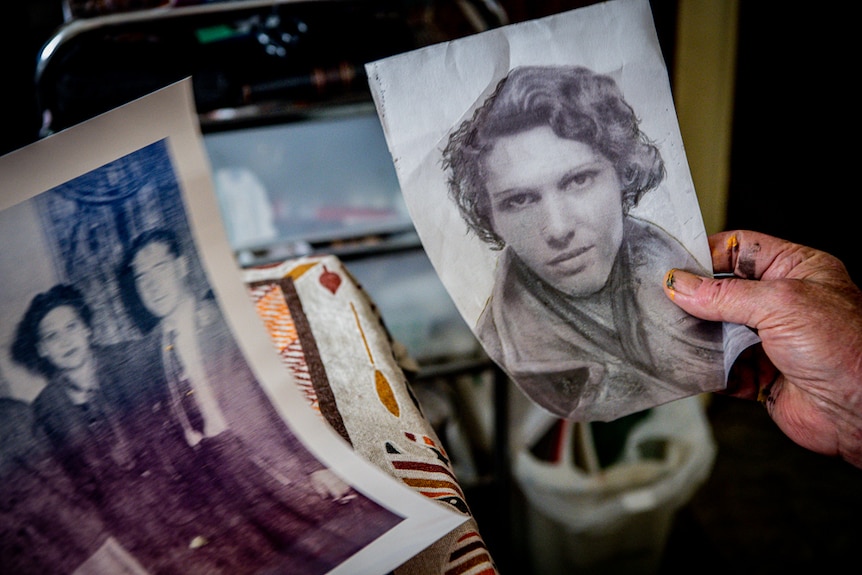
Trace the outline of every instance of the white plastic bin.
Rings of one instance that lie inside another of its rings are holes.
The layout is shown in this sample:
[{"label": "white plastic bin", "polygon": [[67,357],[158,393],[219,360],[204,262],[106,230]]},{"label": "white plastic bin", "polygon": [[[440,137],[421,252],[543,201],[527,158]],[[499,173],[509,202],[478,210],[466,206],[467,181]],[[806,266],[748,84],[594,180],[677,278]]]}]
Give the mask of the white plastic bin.
[{"label": "white plastic bin", "polygon": [[711,471],[716,449],[700,397],[691,397],[651,409],[646,417],[634,424],[626,437],[622,453],[616,462],[604,468],[587,470],[573,461],[573,442],[582,441],[581,453],[590,454],[590,426],[566,423],[559,459],[554,462],[543,461],[531,455],[530,443],[558,420],[534,409],[524,420],[527,440],[514,456],[514,476],[527,501],[526,530],[535,573],[545,575],[580,573],[602,574],[623,573],[627,575],[656,573],[676,511],[689,500]]}]

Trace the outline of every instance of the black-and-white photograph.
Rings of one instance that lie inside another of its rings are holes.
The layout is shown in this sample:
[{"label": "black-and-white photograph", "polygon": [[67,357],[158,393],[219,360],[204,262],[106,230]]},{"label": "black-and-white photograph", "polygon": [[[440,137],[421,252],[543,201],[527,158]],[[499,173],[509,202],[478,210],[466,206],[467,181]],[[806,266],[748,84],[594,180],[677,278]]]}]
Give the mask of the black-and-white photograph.
[{"label": "black-and-white photograph", "polygon": [[404,519],[353,489],[305,449],[274,408],[235,341],[201,263],[166,141],[160,140],[0,212],[0,235],[3,241],[1,302],[0,359],[0,476],[4,485],[0,499],[0,569],[3,573],[326,573]]},{"label": "black-and-white photograph", "polygon": [[673,267],[706,273],[678,240],[656,224],[631,214],[641,198],[663,183],[665,172],[659,148],[639,129],[637,117],[612,78],[579,66],[526,66],[513,69],[472,116],[452,133],[442,154],[450,183],[450,194],[470,231],[500,254],[491,295],[476,325],[476,333],[489,355],[499,361],[527,394],[562,417],[575,416],[591,403],[619,412],[615,405],[661,401],[675,389],[697,392],[701,383],[723,379],[722,325],[693,318],[673,304],[663,293],[658,279]]},{"label": "black-and-white photograph", "polygon": [[[725,385],[723,324],[696,319],[675,306],[661,290],[665,274],[674,268],[709,274],[708,247],[678,131],[667,77],[647,3],[611,2],[595,7],[482,34],[369,65],[369,76],[404,194],[424,246],[454,301],[487,353],[532,400],[556,416],[576,420],[609,420]],[[423,70],[410,84],[423,86],[423,95],[397,81],[408,70]],[[421,102],[429,102],[427,116],[415,118]]]}]

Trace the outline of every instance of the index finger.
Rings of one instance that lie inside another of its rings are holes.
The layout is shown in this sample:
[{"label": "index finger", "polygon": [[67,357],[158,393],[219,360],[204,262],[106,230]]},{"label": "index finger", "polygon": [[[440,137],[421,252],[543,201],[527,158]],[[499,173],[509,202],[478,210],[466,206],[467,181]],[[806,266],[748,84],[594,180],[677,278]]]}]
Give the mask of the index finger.
[{"label": "index finger", "polygon": [[808,256],[800,252],[810,249],[763,233],[745,230],[718,232],[709,237],[709,242],[714,273],[731,273],[738,277],[756,280],[783,277],[802,259]]}]

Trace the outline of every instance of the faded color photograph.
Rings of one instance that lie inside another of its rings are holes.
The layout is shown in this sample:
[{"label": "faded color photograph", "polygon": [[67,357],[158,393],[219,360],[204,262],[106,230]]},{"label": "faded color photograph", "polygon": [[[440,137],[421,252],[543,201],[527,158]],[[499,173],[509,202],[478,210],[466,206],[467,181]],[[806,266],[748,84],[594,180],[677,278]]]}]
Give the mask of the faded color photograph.
[{"label": "faded color photograph", "polygon": [[0,213],[4,276],[16,278],[0,286],[2,329],[0,333],[0,482],[0,573],[326,573],[403,520],[342,482],[301,444],[274,409],[234,339],[200,262],[165,141],[159,141]]}]

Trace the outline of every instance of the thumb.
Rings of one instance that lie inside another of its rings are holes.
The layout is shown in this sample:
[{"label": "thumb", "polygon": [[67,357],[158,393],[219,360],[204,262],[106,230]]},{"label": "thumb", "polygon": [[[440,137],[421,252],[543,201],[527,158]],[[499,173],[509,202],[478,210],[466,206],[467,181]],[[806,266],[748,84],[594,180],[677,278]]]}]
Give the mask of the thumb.
[{"label": "thumb", "polygon": [[663,286],[666,295],[681,308],[692,315],[702,319],[741,324],[756,328],[762,318],[769,316],[773,299],[768,286],[759,281],[736,278],[714,279],[696,275],[679,269],[672,269],[666,274]]}]

